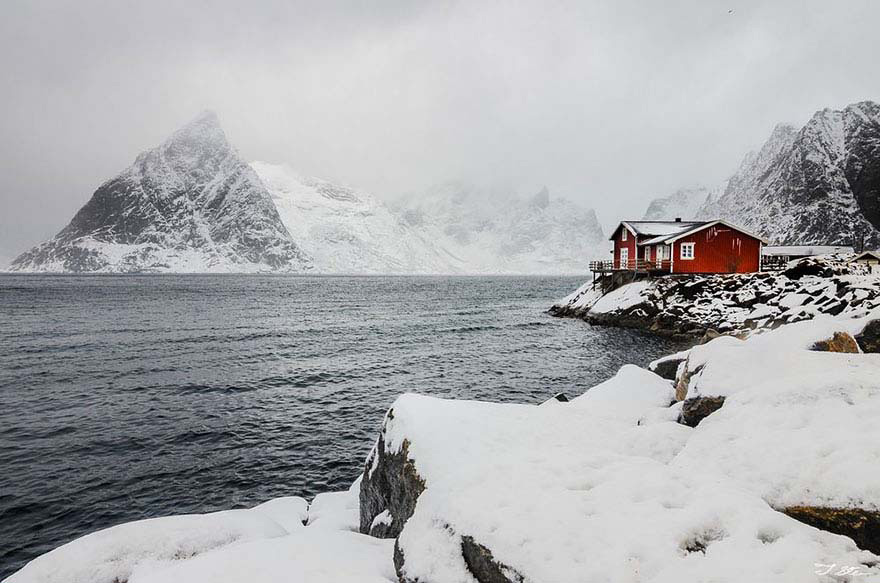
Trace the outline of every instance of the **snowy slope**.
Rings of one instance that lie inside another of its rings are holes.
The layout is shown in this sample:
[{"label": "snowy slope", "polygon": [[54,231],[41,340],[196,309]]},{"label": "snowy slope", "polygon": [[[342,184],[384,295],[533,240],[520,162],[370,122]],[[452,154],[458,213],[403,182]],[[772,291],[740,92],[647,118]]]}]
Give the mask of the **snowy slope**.
[{"label": "snowy slope", "polygon": [[197,272],[227,271],[246,272],[276,270],[304,270],[310,267],[310,261],[292,241],[278,214],[266,189],[253,170],[229,144],[215,114],[207,111],[173,134],[164,144],[139,155],[133,164],[119,175],[103,184],[67,226],[51,240],[19,256],[13,263],[13,269],[25,271],[100,271],[107,272],[152,271]]},{"label": "snowy slope", "polygon": [[384,204],[367,193],[354,190],[319,179],[300,176],[288,167],[261,162],[252,162],[252,166],[267,187],[281,218],[297,245],[312,258],[317,270],[324,273],[451,273],[469,270],[467,266],[461,264],[427,239],[424,233],[401,220]]},{"label": "snowy slope", "polygon": [[719,199],[705,206],[696,214],[700,218],[724,218],[760,233],[776,244],[852,244],[853,237],[864,236],[867,247],[880,246],[880,114],[880,105],[868,101],[850,105],[840,111],[826,109],[816,112],[810,121],[800,130],[788,125],[779,125],[759,152],[747,156]]},{"label": "snowy slope", "polygon": [[693,219],[707,202],[724,189],[717,188],[711,189],[701,186],[682,188],[668,196],[654,199],[649,205],[642,220],[672,220],[677,217],[686,220]]},{"label": "snowy slope", "polygon": [[604,235],[593,210],[584,208],[564,198],[551,197],[546,187],[532,197],[519,197],[506,192],[489,191],[458,183],[449,183],[433,189],[424,195],[402,201],[397,208],[406,222],[453,257],[465,270],[478,273],[585,273],[589,260],[606,255],[606,245]]}]

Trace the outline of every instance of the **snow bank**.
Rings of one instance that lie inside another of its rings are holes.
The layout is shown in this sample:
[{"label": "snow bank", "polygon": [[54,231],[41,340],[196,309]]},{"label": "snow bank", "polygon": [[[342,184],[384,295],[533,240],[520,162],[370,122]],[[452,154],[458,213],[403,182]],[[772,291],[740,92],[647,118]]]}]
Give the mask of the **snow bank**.
[{"label": "snow bank", "polygon": [[352,532],[358,525],[358,480],[345,492],[319,494],[311,504],[299,497],[285,497],[271,500],[248,510],[234,510],[201,515],[172,516],[126,523],[79,538],[32,561],[3,583],[143,583],[180,582],[195,583],[280,581],[289,580],[306,583],[341,582],[379,582],[396,581],[392,558],[393,544]]},{"label": "snow bank", "polygon": [[397,581],[392,559],[393,541],[381,540],[350,532],[304,528],[282,537],[264,541],[255,541],[234,545],[185,561],[159,567],[152,566],[136,569],[129,583],[275,583],[286,581],[301,583],[386,583]]},{"label": "snow bank", "polygon": [[860,566],[871,557],[845,538],[815,530],[772,510],[760,497],[699,468],[684,468],[666,463],[687,441],[693,430],[671,422],[637,423],[668,403],[670,384],[634,367],[567,406],[542,407],[446,401],[407,394],[396,401],[385,427],[385,447],[395,450],[406,444],[415,469],[427,484],[399,538],[404,581],[471,581],[474,569],[494,569],[512,581],[682,581],[705,580],[737,582],[766,580],[800,582],[821,580],[813,571],[817,562]]},{"label": "snow bank", "polygon": [[277,522],[266,515],[269,508],[273,514],[277,511],[287,517],[289,508],[282,509],[273,505],[262,510],[233,510],[200,515],[183,515],[149,519],[122,524],[87,535],[59,547],[35,559],[7,579],[5,583],[117,583],[127,581],[135,568],[142,564],[155,564],[186,559],[229,544],[284,536],[289,532]]},{"label": "snow bank", "polygon": [[691,374],[686,397],[725,396],[724,406],[701,422],[673,464],[689,471],[708,470],[724,476],[759,494],[777,509],[798,505],[880,510],[880,471],[876,470],[880,452],[880,354],[852,354],[811,351],[810,346],[839,332],[859,333],[872,318],[880,318],[880,310],[861,319],[836,319],[821,317],[750,337],[746,342],[724,336],[691,350],[686,365]]},{"label": "snow bank", "polygon": [[357,479],[347,491],[318,494],[309,506],[308,515],[308,527],[333,530],[357,531],[359,527],[359,501],[360,479]]}]

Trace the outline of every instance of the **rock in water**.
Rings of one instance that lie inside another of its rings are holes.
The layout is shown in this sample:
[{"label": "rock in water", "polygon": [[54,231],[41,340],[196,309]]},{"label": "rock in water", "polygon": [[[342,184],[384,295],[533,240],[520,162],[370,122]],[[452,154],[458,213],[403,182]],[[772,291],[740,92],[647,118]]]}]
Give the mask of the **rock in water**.
[{"label": "rock in water", "polygon": [[310,261],[296,245],[282,222],[267,190],[254,171],[229,144],[215,114],[207,111],[173,134],[164,144],[139,155],[131,166],[99,187],[88,202],[57,236],[18,257],[12,264],[13,270],[86,272],[175,271],[180,272],[302,270],[309,269]]}]

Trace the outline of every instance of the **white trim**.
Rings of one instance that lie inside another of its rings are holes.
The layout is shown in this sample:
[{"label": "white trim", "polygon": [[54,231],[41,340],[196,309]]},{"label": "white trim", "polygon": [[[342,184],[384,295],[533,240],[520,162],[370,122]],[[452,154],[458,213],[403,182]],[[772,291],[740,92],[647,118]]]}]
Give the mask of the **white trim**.
[{"label": "white trim", "polygon": [[714,220],[689,230],[680,233],[665,240],[668,243],[673,243],[678,240],[689,235],[696,233],[719,224],[725,225],[730,228],[753,238],[764,244],[768,244],[766,240],[737,226],[722,220]]},{"label": "white trim", "polygon": [[629,258],[628,253],[629,250],[628,247],[621,247],[619,251],[619,269],[628,269],[628,262]]},{"label": "white trim", "polygon": [[[680,244],[680,260],[695,260],[695,242],[684,242]],[[686,256],[685,251],[686,248],[690,250],[690,256]]]},{"label": "white trim", "polygon": [[628,239],[628,229],[624,229],[622,232],[621,239],[619,240],[623,241],[627,241]]},{"label": "white trim", "polygon": [[629,225],[626,221],[621,221],[618,226],[612,232],[608,240],[615,240],[615,236],[617,232],[620,228],[622,226],[631,233],[632,233],[634,237],[637,236],[636,230]]}]

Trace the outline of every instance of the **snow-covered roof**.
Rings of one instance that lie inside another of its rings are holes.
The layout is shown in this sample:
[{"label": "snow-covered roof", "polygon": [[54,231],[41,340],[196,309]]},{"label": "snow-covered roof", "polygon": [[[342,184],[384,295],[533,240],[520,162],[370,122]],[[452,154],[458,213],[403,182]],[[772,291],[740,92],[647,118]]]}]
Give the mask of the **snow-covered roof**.
[{"label": "snow-covered roof", "polygon": [[853,247],[841,246],[827,246],[805,245],[790,245],[788,246],[765,246],[763,249],[763,255],[770,256],[795,256],[802,257],[840,253],[854,253]]},{"label": "snow-covered roof", "polygon": [[[720,219],[709,221],[624,221],[620,224],[640,237],[651,237],[638,242],[639,246],[653,245],[664,243],[670,244],[683,237],[716,225],[722,225],[759,240],[766,244],[767,242],[763,238],[729,222]],[[612,239],[619,228],[612,232]]]},{"label": "snow-covered roof", "polygon": [[851,261],[868,260],[872,259],[880,261],[880,251],[872,251],[868,250],[870,251],[865,251],[857,256]]},{"label": "snow-covered roof", "polygon": [[611,240],[622,225],[632,233],[641,237],[645,237],[668,236],[704,223],[701,221],[622,221],[618,227],[612,233]]}]

